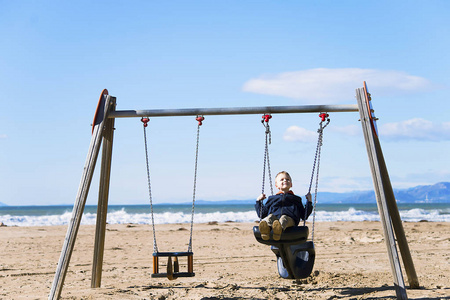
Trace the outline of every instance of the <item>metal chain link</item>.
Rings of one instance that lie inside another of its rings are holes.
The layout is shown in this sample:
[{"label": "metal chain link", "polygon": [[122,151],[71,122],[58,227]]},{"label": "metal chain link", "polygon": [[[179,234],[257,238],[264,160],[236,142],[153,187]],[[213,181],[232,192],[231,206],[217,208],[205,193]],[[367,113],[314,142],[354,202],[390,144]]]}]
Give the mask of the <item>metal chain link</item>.
[{"label": "metal chain link", "polygon": [[272,195],[274,194],[273,189],[273,185],[271,171],[269,156],[269,151],[268,146],[266,150],[267,152],[267,158],[268,172],[269,180],[268,180],[270,184],[269,184],[271,192],[271,196]]},{"label": "metal chain link", "polygon": [[[262,194],[264,194],[265,186],[266,162],[267,164],[269,180],[270,185],[271,195],[273,195],[273,186],[271,178],[272,178],[270,164],[269,152],[269,148],[268,145],[271,144],[271,133],[269,124],[263,120],[261,121],[266,130],[265,131],[265,140],[264,161],[263,166],[262,187]],[[262,215],[263,205],[261,201],[260,216],[260,221]]]},{"label": "metal chain link", "polygon": [[313,242],[314,238],[315,220],[316,212],[317,196],[319,180],[320,161],[321,155],[321,148],[323,144],[323,129],[328,125],[329,121],[329,118],[327,124],[323,127],[322,128],[322,123],[321,121],[319,132],[318,144],[320,145],[318,149],[317,164],[316,178],[315,187],[315,192],[313,208],[313,217],[312,228],[311,239]]},{"label": "metal chain link", "polygon": [[[315,175],[316,179],[315,182],[315,191],[313,209],[313,216],[312,227],[311,240],[314,241],[315,216],[317,200],[317,196],[319,179],[320,162],[321,152],[321,148],[323,144],[323,130],[327,127],[330,122],[330,119],[327,119],[326,125],[323,125],[324,120],[320,122],[318,131],[318,141],[316,147],[316,151],[313,166],[308,193],[312,192],[311,191],[313,180]],[[307,210],[305,210],[304,227],[306,223],[307,214]]]},{"label": "metal chain link", "polygon": [[144,134],[145,150],[146,160],[147,172],[148,190],[150,202],[151,212],[152,229],[153,233],[153,249],[154,253],[157,253],[158,251],[156,240],[156,233],[154,219],[154,215],[152,199],[151,184],[150,175],[149,164],[148,153],[147,140],[146,131],[146,127],[145,125],[143,126]]},{"label": "metal chain link", "polygon": [[197,129],[196,147],[195,164],[194,173],[193,194],[193,195],[191,218],[190,236],[188,248],[188,252],[192,252],[192,241],[193,233],[194,213],[196,195],[196,191],[197,173],[198,160],[199,140],[201,122],[199,122]]},{"label": "metal chain link", "polygon": [[262,192],[264,195],[265,185],[265,178],[266,162],[267,164],[268,171],[270,186],[272,196],[273,194],[273,187],[271,179],[272,178],[271,173],[270,163],[269,152],[269,146],[267,145],[271,144],[271,134],[270,127],[267,121],[266,124],[262,119],[262,123],[266,130],[265,131],[265,145],[264,156],[263,171],[262,188]]}]

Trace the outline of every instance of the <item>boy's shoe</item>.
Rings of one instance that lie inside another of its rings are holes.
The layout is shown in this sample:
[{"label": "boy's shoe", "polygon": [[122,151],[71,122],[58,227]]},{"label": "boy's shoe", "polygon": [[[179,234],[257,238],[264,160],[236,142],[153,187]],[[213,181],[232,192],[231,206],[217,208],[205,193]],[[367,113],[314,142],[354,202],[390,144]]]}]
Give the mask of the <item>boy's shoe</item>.
[{"label": "boy's shoe", "polygon": [[264,240],[269,240],[270,236],[270,233],[271,229],[269,225],[268,225],[266,221],[262,220],[259,224],[259,230],[261,234],[261,238]]},{"label": "boy's shoe", "polygon": [[272,227],[273,231],[273,239],[279,241],[281,237],[282,229],[281,222],[280,224],[279,220],[275,220],[273,223]]}]

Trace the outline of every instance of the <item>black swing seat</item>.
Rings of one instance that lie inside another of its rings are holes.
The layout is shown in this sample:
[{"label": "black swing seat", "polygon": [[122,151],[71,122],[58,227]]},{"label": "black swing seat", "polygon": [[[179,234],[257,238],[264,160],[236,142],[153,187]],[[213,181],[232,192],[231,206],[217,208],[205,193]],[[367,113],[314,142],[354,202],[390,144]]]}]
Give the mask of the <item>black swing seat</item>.
[{"label": "black swing seat", "polygon": [[315,258],[315,254],[314,243],[311,241],[307,241],[309,230],[307,226],[300,226],[287,228],[281,235],[280,241],[273,240],[273,234],[271,231],[269,240],[263,240],[258,226],[253,226],[253,232],[257,241],[263,244],[271,246],[271,249],[277,257],[277,267],[279,275],[283,278],[288,279],[303,279],[309,277],[313,269]]},{"label": "black swing seat", "polygon": [[[193,252],[154,252],[153,255],[153,274],[151,274],[151,278],[161,278],[166,277],[170,279],[170,280],[175,279],[179,277],[193,277],[196,275],[193,271]],[[159,272],[159,257],[168,257],[167,268],[167,272]],[[178,257],[187,257],[187,272],[180,272],[179,270]],[[173,258],[173,264],[172,261],[172,256]]]},{"label": "black swing seat", "polygon": [[309,232],[309,228],[306,226],[296,226],[287,228],[284,232],[282,232],[280,240],[277,241],[273,239],[273,233],[271,230],[269,240],[263,240],[258,226],[253,226],[253,232],[257,241],[263,244],[270,245],[290,244],[297,244],[306,242]]}]

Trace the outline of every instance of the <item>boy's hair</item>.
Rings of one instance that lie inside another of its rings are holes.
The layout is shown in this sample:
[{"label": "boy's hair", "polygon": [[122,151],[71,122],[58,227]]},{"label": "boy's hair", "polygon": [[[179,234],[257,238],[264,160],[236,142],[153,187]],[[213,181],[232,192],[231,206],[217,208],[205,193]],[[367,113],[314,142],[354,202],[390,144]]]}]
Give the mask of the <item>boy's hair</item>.
[{"label": "boy's hair", "polygon": [[285,171],[283,171],[279,172],[275,177],[275,181],[277,177],[282,174],[286,175],[292,182],[292,179],[289,173]]}]

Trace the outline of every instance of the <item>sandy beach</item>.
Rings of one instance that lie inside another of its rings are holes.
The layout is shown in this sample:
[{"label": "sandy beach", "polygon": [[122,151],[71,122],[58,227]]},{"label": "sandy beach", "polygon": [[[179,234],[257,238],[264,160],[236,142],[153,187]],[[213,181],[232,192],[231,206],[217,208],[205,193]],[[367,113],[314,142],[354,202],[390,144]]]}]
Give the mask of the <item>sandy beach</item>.
[{"label": "sandy beach", "polygon": [[[315,234],[316,260],[312,276],[302,280],[281,279],[277,272],[275,256],[268,246],[257,243],[251,230],[255,223],[215,223],[211,224],[195,224],[193,240],[194,264],[195,277],[181,278],[171,281],[166,278],[151,278],[152,268],[153,237],[150,225],[108,225],[105,246],[102,286],[96,289],[90,288],[95,226],[85,225],[80,228],[62,293],[61,299],[381,299],[396,299],[393,280],[380,222],[316,222]],[[49,294],[66,232],[67,226],[27,227],[6,227],[0,227],[0,299],[46,299]],[[417,289],[407,289],[408,299],[450,299],[450,223],[406,222],[404,226],[421,288]],[[186,251],[189,238],[189,224],[157,225],[157,242],[159,251]],[[185,268],[185,258],[180,258],[181,270]],[[409,286],[408,281],[404,272],[405,284]]]}]

